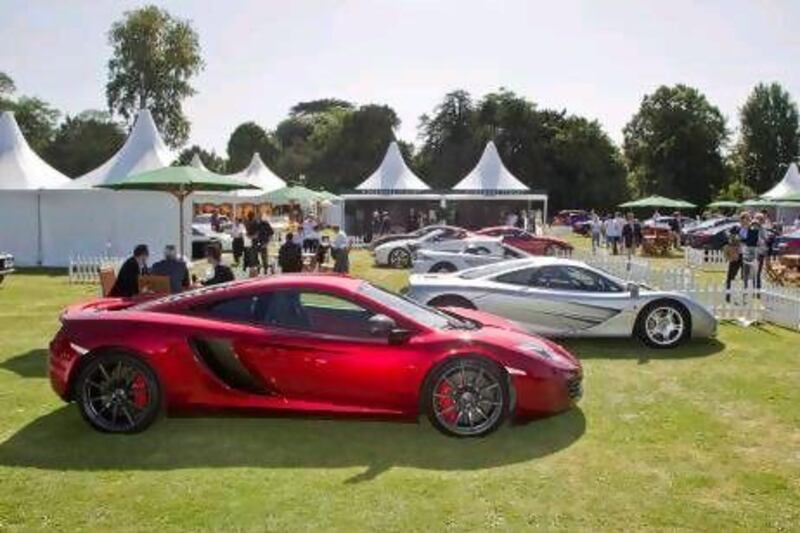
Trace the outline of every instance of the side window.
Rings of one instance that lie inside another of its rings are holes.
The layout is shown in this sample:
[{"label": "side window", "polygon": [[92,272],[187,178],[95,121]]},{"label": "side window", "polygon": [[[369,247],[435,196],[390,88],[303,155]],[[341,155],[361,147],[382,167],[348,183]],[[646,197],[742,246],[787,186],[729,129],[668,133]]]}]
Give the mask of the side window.
[{"label": "side window", "polygon": [[561,290],[574,290],[572,281],[565,271],[564,267],[554,266],[546,266],[538,269],[530,279],[530,285],[534,287]]},{"label": "side window", "polygon": [[609,280],[594,272],[579,267],[569,266],[548,266],[540,269],[530,282],[532,286],[558,290],[592,292],[618,292],[622,289]]},{"label": "side window", "polygon": [[220,319],[250,322],[257,319],[255,312],[257,307],[258,298],[253,296],[228,299],[216,302],[207,307],[206,311],[213,316]]},{"label": "side window", "polygon": [[374,313],[349,300],[330,294],[310,291],[282,290],[263,296],[263,308],[260,312],[264,324],[293,329],[312,331],[322,334],[362,338],[371,338],[369,319],[374,315]]},{"label": "side window", "polygon": [[494,279],[494,281],[515,285],[528,286],[530,281],[535,273],[537,269],[527,268],[501,274]]}]

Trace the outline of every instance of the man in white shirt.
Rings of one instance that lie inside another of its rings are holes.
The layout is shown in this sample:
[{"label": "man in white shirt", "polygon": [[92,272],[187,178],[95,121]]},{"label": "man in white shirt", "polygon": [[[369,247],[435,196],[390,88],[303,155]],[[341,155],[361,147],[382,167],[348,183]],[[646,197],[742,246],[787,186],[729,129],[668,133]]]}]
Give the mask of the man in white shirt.
[{"label": "man in white shirt", "polygon": [[349,273],[349,240],[345,232],[338,226],[333,226],[332,228],[335,234],[331,247],[334,260],[334,272],[341,273]]},{"label": "man in white shirt", "polygon": [[603,223],[600,219],[596,212],[592,211],[591,214],[590,225],[592,248],[592,253],[596,255],[597,249],[600,245],[600,240],[602,229]]},{"label": "man in white shirt", "polygon": [[607,236],[612,248],[612,255],[618,255],[619,251],[619,244],[622,233],[622,229],[624,224],[624,220],[618,211],[611,220],[607,227]]}]

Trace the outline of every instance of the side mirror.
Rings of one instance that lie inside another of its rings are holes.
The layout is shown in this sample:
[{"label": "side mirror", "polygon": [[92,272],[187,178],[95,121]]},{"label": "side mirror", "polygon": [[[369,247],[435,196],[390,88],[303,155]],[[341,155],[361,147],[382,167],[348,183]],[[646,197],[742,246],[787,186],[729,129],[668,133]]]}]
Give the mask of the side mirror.
[{"label": "side mirror", "polygon": [[382,314],[376,314],[368,319],[369,329],[370,335],[377,337],[387,337],[392,331],[396,329],[396,322],[391,318]]},{"label": "side mirror", "polygon": [[630,281],[627,285],[627,289],[630,293],[631,297],[638,300],[639,296],[640,287],[637,283],[631,282]]}]

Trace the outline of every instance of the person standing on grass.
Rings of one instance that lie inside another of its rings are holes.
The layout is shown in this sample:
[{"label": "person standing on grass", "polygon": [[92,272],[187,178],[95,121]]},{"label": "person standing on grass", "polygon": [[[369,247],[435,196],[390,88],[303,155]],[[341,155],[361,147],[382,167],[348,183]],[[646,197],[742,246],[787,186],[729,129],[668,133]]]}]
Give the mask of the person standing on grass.
[{"label": "person standing on grass", "polygon": [[618,211],[610,220],[606,231],[607,233],[607,237],[612,248],[612,255],[619,255],[619,246],[622,233],[622,229],[624,222],[620,213]]},{"label": "person standing on grass", "polygon": [[335,235],[331,246],[333,259],[334,259],[334,272],[341,273],[349,273],[349,240],[345,232],[338,226],[333,226],[333,231]]},{"label": "person standing on grass", "polygon": [[642,231],[640,222],[634,218],[634,214],[628,211],[626,223],[623,225],[621,237],[627,254],[628,259],[630,259],[642,242]]},{"label": "person standing on grass", "polygon": [[256,247],[261,262],[261,266],[264,274],[268,274],[269,265],[268,260],[268,247],[274,232],[269,222],[267,215],[263,213],[256,225],[256,234],[254,242],[254,246]]},{"label": "person standing on grass", "polygon": [[596,254],[597,250],[601,243],[601,236],[603,224],[596,212],[593,209],[591,213],[590,224],[591,237],[592,249],[592,255]]},{"label": "person standing on grass", "polygon": [[232,239],[232,249],[234,262],[234,266],[238,266],[244,254],[245,243],[244,239],[246,231],[244,224],[241,218],[235,219],[230,231]]},{"label": "person standing on grass", "polygon": [[133,251],[133,255],[124,262],[120,269],[115,282],[108,295],[110,297],[131,297],[139,294],[139,277],[148,273],[147,261],[149,256],[149,251],[147,246],[143,244],[138,244]]},{"label": "person standing on grass", "polygon": [[280,247],[278,255],[278,262],[282,273],[296,273],[302,271],[302,248],[295,242],[291,233],[287,233],[284,244]]},{"label": "person standing on grass", "polygon": [[723,252],[728,263],[725,285],[726,289],[726,302],[730,302],[730,295],[732,283],[741,270],[742,264],[741,243],[738,229],[734,228],[729,232],[727,242],[723,248]]}]

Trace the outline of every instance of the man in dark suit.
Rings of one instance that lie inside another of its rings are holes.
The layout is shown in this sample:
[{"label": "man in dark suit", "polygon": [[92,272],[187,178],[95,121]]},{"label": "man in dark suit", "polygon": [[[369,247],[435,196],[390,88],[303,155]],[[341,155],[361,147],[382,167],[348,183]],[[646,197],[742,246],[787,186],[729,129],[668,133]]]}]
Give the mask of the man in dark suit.
[{"label": "man in dark suit", "polygon": [[232,270],[227,266],[222,263],[222,256],[220,248],[216,245],[212,245],[207,248],[207,258],[213,269],[212,277],[202,280],[201,285],[206,286],[210,286],[233,281],[235,278]]},{"label": "man in dark suit", "polygon": [[278,262],[282,272],[285,273],[302,272],[302,250],[299,244],[294,242],[292,233],[287,233],[284,244],[279,248]]},{"label": "man in dark suit", "polygon": [[134,247],[133,256],[127,259],[121,267],[114,285],[108,295],[110,297],[131,297],[137,295],[139,292],[138,280],[140,275],[148,273],[147,264],[149,253],[147,246],[143,244]]}]

